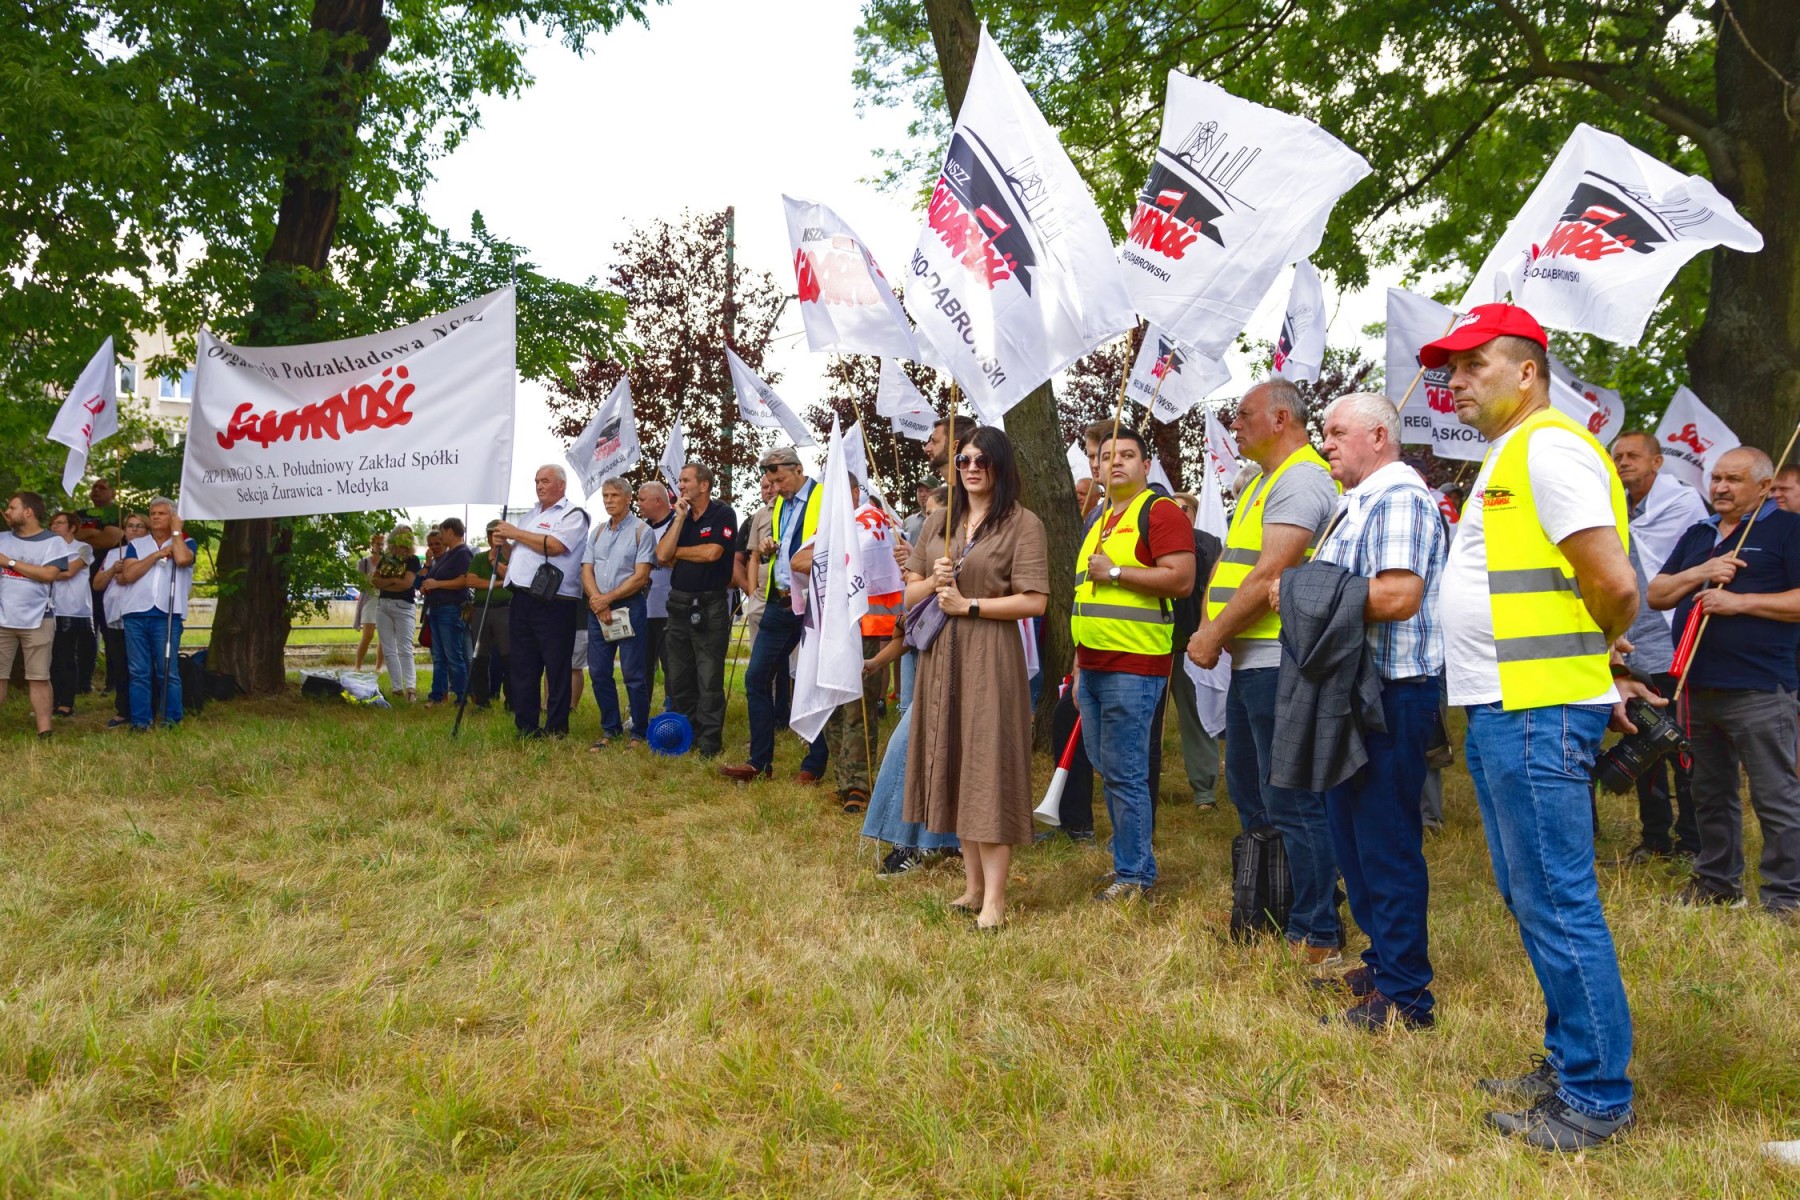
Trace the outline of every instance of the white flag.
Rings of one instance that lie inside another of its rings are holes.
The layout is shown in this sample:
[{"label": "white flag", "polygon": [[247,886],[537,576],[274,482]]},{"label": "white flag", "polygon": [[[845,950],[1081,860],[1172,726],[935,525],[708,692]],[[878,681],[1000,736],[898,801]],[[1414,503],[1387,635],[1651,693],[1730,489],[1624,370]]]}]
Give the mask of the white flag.
[{"label": "white flag", "polygon": [[814,540],[814,562],[806,583],[808,598],[805,609],[793,690],[790,727],[808,742],[816,738],[839,705],[857,701],[863,696],[861,618],[868,612],[868,592],[846,461],[844,436],[834,415],[823,479],[819,529]]},{"label": "white flag", "polygon": [[[1224,513],[1223,496],[1233,493],[1233,487],[1240,469],[1235,438],[1219,418],[1217,409],[1209,406],[1206,411],[1204,449],[1204,472],[1213,478],[1220,497],[1220,514]],[[1224,533],[1203,524],[1199,527],[1215,533],[1223,539]]]},{"label": "white flag", "polygon": [[1166,334],[1150,325],[1134,360],[1126,394],[1139,404],[1149,408],[1154,419],[1166,423],[1177,421],[1208,395],[1231,380],[1230,371],[1223,361],[1204,358],[1180,346]]},{"label": "white flag", "polygon": [[916,441],[923,442],[928,440],[936,423],[936,416],[930,412],[920,413],[908,413],[896,414],[890,418],[890,426],[893,433],[898,436],[904,436]]},{"label": "white flag", "polygon": [[[1231,451],[1234,443],[1219,421],[1214,410],[1207,411],[1207,439],[1206,454],[1195,490],[1200,501],[1194,525],[1196,529],[1209,533],[1224,541],[1228,530],[1228,518],[1223,497],[1231,479],[1222,478],[1227,470],[1235,477],[1236,461]],[[1209,736],[1217,737],[1224,731],[1227,696],[1231,672],[1231,657],[1228,651],[1223,652],[1214,668],[1203,670],[1195,666],[1179,645],[1176,649],[1195,694],[1200,721]],[[1196,580],[1196,587],[1205,590],[1207,580]]]},{"label": "white flag", "polygon": [[1764,239],[1704,177],[1683,175],[1615,135],[1580,124],[1475,275],[1465,307],[1487,301],[1495,274],[1506,275],[1514,303],[1528,309],[1544,327],[1592,334],[1622,345],[1637,345],[1650,315],[1676,272],[1697,253],[1721,245],[1743,251],[1760,251]]},{"label": "white flag", "polygon": [[47,435],[49,440],[69,447],[62,483],[64,493],[72,496],[83,475],[91,447],[118,431],[118,420],[114,343],[110,335],[84,368],[60,409]]},{"label": "white flag", "polygon": [[677,417],[672,425],[667,445],[659,463],[659,468],[664,480],[672,495],[679,495],[678,481],[681,469],[686,465],[685,432],[681,420]]},{"label": "white flag", "polygon": [[627,375],[622,375],[619,381],[567,453],[566,458],[590,498],[598,496],[603,481],[634,468],[642,457]]},{"label": "white flag", "polygon": [[1074,482],[1092,478],[1091,466],[1082,440],[1078,439],[1068,447],[1066,456]]},{"label": "white flag", "polygon": [[1579,380],[1555,355],[1549,355],[1552,400],[1558,408],[1579,420],[1584,420],[1587,428],[1603,445],[1609,445],[1624,423],[1625,411],[1620,392]]},{"label": "white flag", "polygon": [[1418,355],[1421,347],[1446,335],[1456,315],[1449,307],[1398,288],[1388,288],[1384,394],[1400,408],[1404,444],[1428,444],[1440,458],[1478,461],[1485,456],[1487,442],[1475,429],[1458,421],[1449,385],[1449,366],[1422,371]]},{"label": "white flag", "polygon": [[1272,371],[1274,375],[1293,381],[1317,380],[1322,366],[1326,340],[1326,314],[1322,286],[1316,271],[1307,259],[1302,259],[1296,265],[1287,306],[1273,356]]},{"label": "white flag", "polygon": [[905,302],[922,335],[935,346],[985,422],[991,424],[1043,382],[1100,343],[1132,326],[1136,320],[1106,225],[1084,183],[1014,71],[984,28],[966,95],[907,275]]},{"label": "white flag", "polygon": [[1655,436],[1664,457],[1664,470],[1673,477],[1698,489],[1703,497],[1710,497],[1710,471],[1715,459],[1741,444],[1737,435],[1688,388],[1683,386],[1678,388],[1656,429]]},{"label": "white flag", "polygon": [[919,351],[911,325],[885,277],[859,236],[826,205],[783,196],[798,286],[798,299],[811,351],[892,355],[917,360]]},{"label": "white flag", "polygon": [[1160,143],[1120,255],[1138,311],[1204,357],[1221,358],[1252,315],[1285,264],[1310,256],[1318,247],[1335,200],[1371,170],[1361,157],[1310,121],[1237,98],[1213,84],[1170,71]]},{"label": "white flag", "polygon": [[876,415],[893,417],[903,414],[933,414],[934,410],[905,373],[898,360],[884,357],[880,362],[880,369],[876,402]]},{"label": "white flag", "polygon": [[843,433],[845,465],[862,490],[866,502],[870,497],[886,502],[873,480],[860,420]]},{"label": "white flag", "polygon": [[1148,484],[1161,486],[1171,497],[1177,490],[1159,459],[1153,456],[1150,460],[1147,479]]},{"label": "white flag", "polygon": [[724,350],[739,405],[740,417],[748,423],[763,428],[784,430],[796,447],[811,447],[817,444],[795,412],[728,347]]}]

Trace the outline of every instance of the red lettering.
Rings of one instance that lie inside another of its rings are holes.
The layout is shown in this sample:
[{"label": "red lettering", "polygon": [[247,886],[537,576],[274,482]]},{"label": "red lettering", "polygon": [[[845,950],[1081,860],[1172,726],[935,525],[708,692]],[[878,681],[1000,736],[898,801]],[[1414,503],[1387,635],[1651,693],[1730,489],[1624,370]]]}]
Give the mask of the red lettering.
[{"label": "red lettering", "polygon": [[380,385],[358,384],[344,392],[284,413],[273,409],[258,417],[248,402],[237,407],[223,432],[215,435],[221,447],[230,451],[240,441],[253,441],[265,448],[275,442],[299,439],[340,439],[341,433],[356,433],[368,428],[385,428],[408,424],[414,415],[405,407],[415,390],[405,366],[383,370]]},{"label": "red lettering", "polygon": [[1625,243],[1608,235],[1601,229],[1578,220],[1559,224],[1544,245],[1541,252],[1546,257],[1566,256],[1586,261],[1596,261],[1608,255],[1621,253],[1627,247]]},{"label": "red lettering", "polygon": [[1150,204],[1140,203],[1127,240],[1174,260],[1183,259],[1186,250],[1200,235],[1200,222],[1179,222],[1173,216]]},{"label": "red lettering", "polygon": [[967,210],[940,179],[929,205],[927,223],[953,255],[992,290],[999,282],[1013,277],[1015,264],[1011,257],[1000,252],[974,215]]},{"label": "red lettering", "polygon": [[1426,397],[1429,408],[1433,411],[1441,413],[1451,413],[1455,411],[1453,392],[1447,387],[1427,384],[1425,388]]}]

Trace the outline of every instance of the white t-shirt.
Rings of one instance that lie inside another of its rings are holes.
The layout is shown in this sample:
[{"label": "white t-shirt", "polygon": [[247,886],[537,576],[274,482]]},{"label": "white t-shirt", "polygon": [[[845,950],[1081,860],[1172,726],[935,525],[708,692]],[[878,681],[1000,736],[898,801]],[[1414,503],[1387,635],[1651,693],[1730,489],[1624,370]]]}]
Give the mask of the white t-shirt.
[{"label": "white t-shirt", "polygon": [[[1488,585],[1482,499],[1492,468],[1516,430],[1493,442],[1473,485],[1448,556],[1440,597],[1440,625],[1444,632],[1448,702],[1453,705],[1497,704],[1502,698]],[[1613,526],[1609,470],[1592,448],[1570,431],[1552,427],[1539,429],[1531,439],[1527,462],[1535,508],[1541,526],[1553,545],[1582,530]],[[1604,692],[1579,703],[1612,705],[1619,697],[1610,683]]]},{"label": "white t-shirt", "polygon": [[[26,578],[23,574],[9,568],[0,567],[0,627],[18,630],[38,629],[51,616],[52,584]],[[0,527],[0,564],[9,559],[32,565],[64,567],[67,555],[66,543],[48,529],[26,538]]]},{"label": "white t-shirt", "polygon": [[[103,612],[108,626],[116,629],[120,627],[123,613],[123,604],[128,588],[116,574],[101,593]],[[120,546],[108,552],[101,563],[101,573],[113,568],[122,560],[126,547]]]},{"label": "white t-shirt", "polygon": [[[186,619],[194,569],[192,565],[176,569],[172,559],[161,558],[133,583],[127,586],[121,602],[121,615],[129,615],[153,611],[168,614],[171,597],[171,572],[174,572],[173,616]],[[159,543],[152,534],[129,541],[124,548],[124,559],[149,558],[168,544],[168,540]],[[196,549],[194,539],[183,537],[189,551]]]},{"label": "white t-shirt", "polygon": [[52,583],[52,600],[54,615],[60,618],[92,617],[92,592],[89,584],[90,568],[94,558],[93,548],[84,542],[70,541],[64,543],[71,567],[78,561],[83,565],[72,578]]}]

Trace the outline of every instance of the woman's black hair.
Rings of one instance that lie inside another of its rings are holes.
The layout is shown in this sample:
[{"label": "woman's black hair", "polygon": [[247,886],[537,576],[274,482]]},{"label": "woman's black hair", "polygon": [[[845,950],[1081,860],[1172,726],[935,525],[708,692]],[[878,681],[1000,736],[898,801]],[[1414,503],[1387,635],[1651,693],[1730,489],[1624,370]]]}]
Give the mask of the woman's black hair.
[{"label": "woman's black hair", "polygon": [[[982,452],[989,460],[988,470],[994,484],[993,497],[984,525],[990,532],[998,529],[1011,519],[1018,507],[1022,484],[1015,451],[1005,432],[993,427],[983,426],[977,428],[956,447],[955,453]],[[955,468],[953,455],[952,463],[957,513],[968,513],[969,498],[959,469]]]}]

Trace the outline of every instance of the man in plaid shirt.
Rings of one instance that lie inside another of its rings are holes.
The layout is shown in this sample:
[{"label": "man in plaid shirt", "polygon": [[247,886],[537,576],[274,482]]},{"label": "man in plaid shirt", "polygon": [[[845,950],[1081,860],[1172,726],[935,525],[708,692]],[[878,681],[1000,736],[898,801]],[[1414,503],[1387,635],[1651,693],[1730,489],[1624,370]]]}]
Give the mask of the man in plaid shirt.
[{"label": "man in plaid shirt", "polygon": [[1426,748],[1436,719],[1444,653],[1435,605],[1447,548],[1438,510],[1418,473],[1400,461],[1401,422],[1394,406],[1380,394],[1356,393],[1337,399],[1325,415],[1323,453],[1345,491],[1341,508],[1316,551],[1315,561],[1334,564],[1370,580],[1365,615],[1369,648],[1381,679],[1385,732],[1369,731],[1364,738],[1370,761],[1361,772],[1325,793],[1328,824],[1353,916],[1372,941],[1361,966],[1348,971],[1341,983],[1357,1001],[1341,1019],[1365,1030],[1430,1027],[1434,1022],[1427,940],[1428,884],[1420,803],[1426,772]]}]

